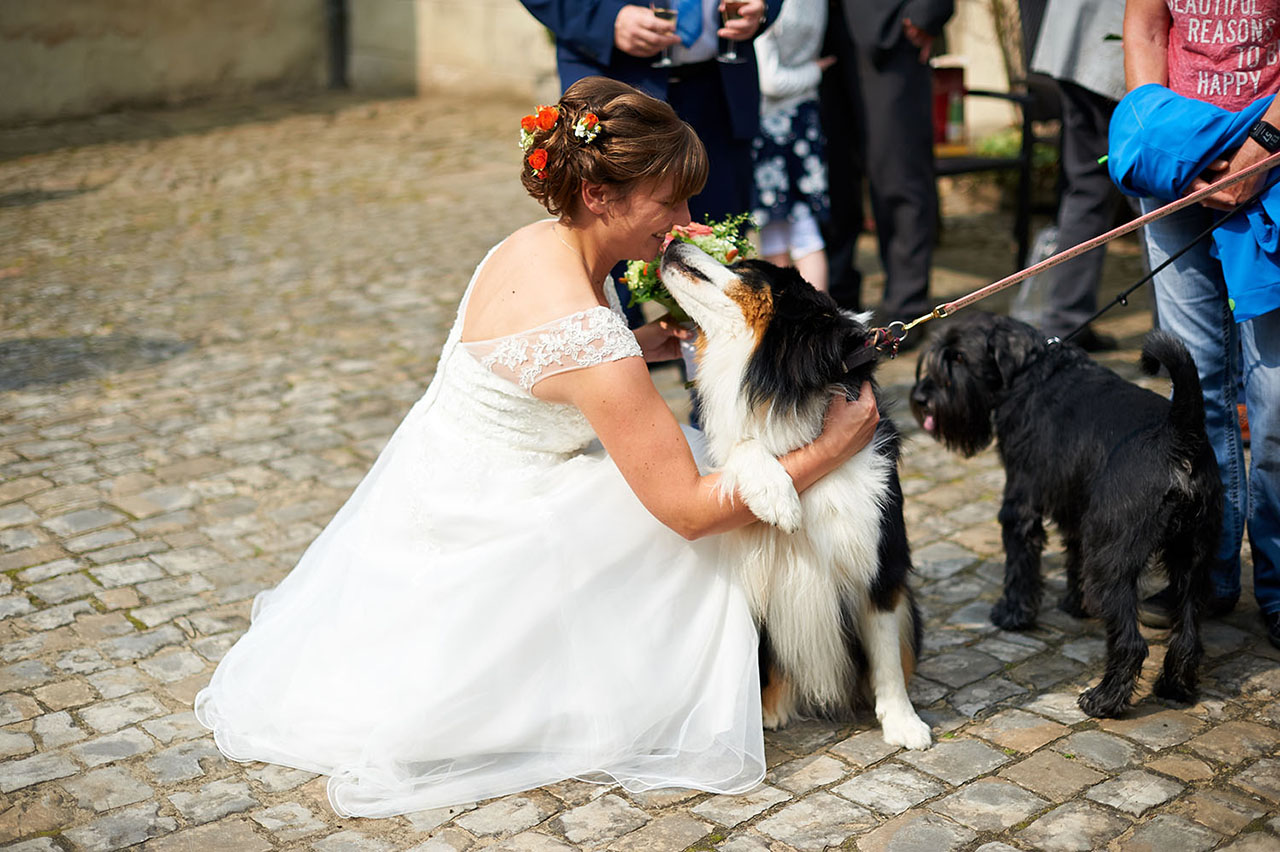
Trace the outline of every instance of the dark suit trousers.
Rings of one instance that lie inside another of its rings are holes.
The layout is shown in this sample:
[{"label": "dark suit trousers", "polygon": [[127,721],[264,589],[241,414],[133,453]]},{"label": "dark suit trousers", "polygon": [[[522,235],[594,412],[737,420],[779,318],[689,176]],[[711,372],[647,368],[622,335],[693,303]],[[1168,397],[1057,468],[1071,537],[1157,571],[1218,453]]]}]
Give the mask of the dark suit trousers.
[{"label": "dark suit trousers", "polygon": [[708,153],[709,171],[707,183],[700,193],[689,200],[691,217],[696,223],[708,216],[717,219],[750,211],[753,181],[750,138],[735,138],[721,76],[716,62],[712,60],[686,69],[674,68],[666,98],[679,117],[691,125],[702,141]]},{"label": "dark suit trousers", "polygon": [[830,268],[830,293],[843,308],[860,309],[861,274],[855,267],[856,242],[863,224],[862,192],[864,179],[869,187],[881,262],[887,275],[877,321],[910,320],[932,309],[928,295],[929,272],[936,235],[938,202],[933,170],[932,79],[930,68],[918,61],[918,50],[903,39],[877,63],[852,41],[839,3],[835,3],[829,24],[828,47],[838,61],[824,76],[821,91],[822,115],[828,146],[831,216],[825,232]]},{"label": "dark suit trousers", "polygon": [[[1113,222],[1120,196],[1110,179],[1106,165],[1096,161],[1107,153],[1109,120],[1117,102],[1067,81],[1058,81],[1062,96],[1062,142],[1061,153],[1063,186],[1058,212],[1058,250],[1068,249],[1107,231]],[[1047,305],[1041,328],[1049,336],[1064,336],[1089,320],[1097,309],[1097,295],[1106,249],[1101,247],[1044,272],[1046,278]]]},{"label": "dark suit trousers", "polygon": [[[716,220],[750,211],[752,187],[751,139],[735,137],[718,64],[712,60],[684,69],[674,68],[667,90],[667,100],[680,118],[692,126],[707,150],[709,162],[708,180],[702,191],[688,200],[692,221],[701,222],[708,216]],[[621,264],[613,271],[623,305],[627,305],[629,293],[620,279],[626,264]],[[628,321],[634,329],[643,322],[637,307],[627,311]]]}]

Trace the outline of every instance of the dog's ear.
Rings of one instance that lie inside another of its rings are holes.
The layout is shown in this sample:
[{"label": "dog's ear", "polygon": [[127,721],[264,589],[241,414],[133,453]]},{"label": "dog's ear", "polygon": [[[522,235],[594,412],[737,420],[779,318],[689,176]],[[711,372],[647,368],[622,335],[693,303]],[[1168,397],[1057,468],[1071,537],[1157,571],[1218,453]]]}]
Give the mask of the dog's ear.
[{"label": "dog's ear", "polygon": [[988,356],[998,372],[1002,387],[1009,387],[1012,383],[1013,378],[1022,368],[1034,347],[1034,339],[1020,330],[1004,324],[998,324],[988,337]]}]

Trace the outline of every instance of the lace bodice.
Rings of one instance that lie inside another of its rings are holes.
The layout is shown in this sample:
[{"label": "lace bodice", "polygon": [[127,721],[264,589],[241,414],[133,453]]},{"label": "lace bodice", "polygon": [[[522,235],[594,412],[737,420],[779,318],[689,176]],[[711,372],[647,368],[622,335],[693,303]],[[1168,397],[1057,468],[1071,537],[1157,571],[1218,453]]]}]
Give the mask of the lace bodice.
[{"label": "lace bodice", "polygon": [[596,306],[513,335],[495,339],[461,344],[482,366],[528,391],[540,380],[559,373],[591,366],[626,357],[641,356],[642,352],[634,336],[620,315],[605,306]]},{"label": "lace bodice", "polygon": [[[462,343],[459,339],[471,286],[463,297],[451,335],[443,350],[434,381],[416,408],[429,421],[422,439],[435,443],[437,451],[480,467],[554,464],[576,454],[596,438],[585,416],[574,406],[544,401],[533,396],[529,391],[539,380],[561,372],[588,367],[625,357],[642,356],[641,348],[625,322],[610,278],[604,287],[609,306],[596,306],[512,335],[489,340]],[[472,279],[472,285],[484,265],[483,260]]]}]

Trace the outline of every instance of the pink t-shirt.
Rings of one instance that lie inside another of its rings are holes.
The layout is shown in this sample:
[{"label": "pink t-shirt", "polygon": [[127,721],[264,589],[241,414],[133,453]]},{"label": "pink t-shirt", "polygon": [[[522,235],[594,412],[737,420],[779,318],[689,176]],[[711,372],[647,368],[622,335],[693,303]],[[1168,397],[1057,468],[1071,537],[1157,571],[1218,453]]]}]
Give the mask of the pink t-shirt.
[{"label": "pink t-shirt", "polygon": [[1166,0],[1172,19],[1168,47],[1168,86],[1178,94],[1206,101],[1233,111],[1239,110],[1257,98],[1280,91],[1280,0]]}]

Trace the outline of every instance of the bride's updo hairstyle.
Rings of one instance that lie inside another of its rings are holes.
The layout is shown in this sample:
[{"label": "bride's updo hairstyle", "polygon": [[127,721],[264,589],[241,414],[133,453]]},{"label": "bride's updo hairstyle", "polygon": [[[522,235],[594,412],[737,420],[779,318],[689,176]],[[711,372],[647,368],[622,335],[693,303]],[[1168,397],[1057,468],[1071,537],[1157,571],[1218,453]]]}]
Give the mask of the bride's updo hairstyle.
[{"label": "bride's updo hairstyle", "polygon": [[[688,123],[681,121],[669,105],[626,84],[603,77],[586,77],[568,88],[556,106],[559,116],[550,130],[536,125],[526,140],[521,181],[527,192],[555,217],[574,213],[584,182],[615,186],[625,195],[639,185],[673,179],[673,200],[684,200],[702,190],[708,174],[708,159],[702,143]],[[590,114],[598,120],[594,137],[580,127],[580,122],[590,123]]]}]

